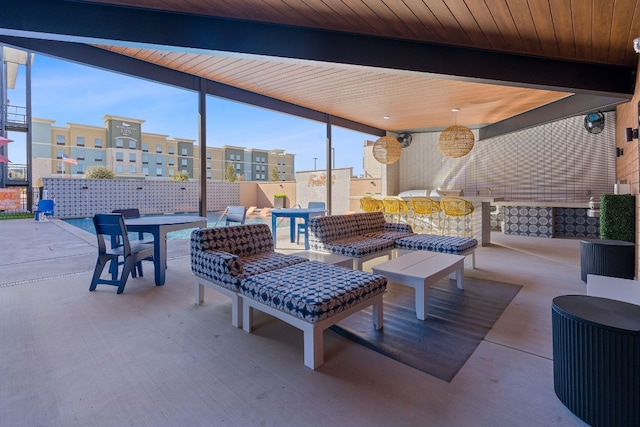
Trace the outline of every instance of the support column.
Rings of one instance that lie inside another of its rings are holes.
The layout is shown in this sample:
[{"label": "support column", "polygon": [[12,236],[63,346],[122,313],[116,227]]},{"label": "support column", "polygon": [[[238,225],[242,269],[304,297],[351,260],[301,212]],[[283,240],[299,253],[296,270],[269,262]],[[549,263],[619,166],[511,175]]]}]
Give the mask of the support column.
[{"label": "support column", "polygon": [[207,196],[206,161],[206,116],[206,80],[200,77],[199,82],[198,120],[199,132],[200,162],[200,172],[199,180],[200,184],[199,199],[199,215],[206,217],[207,215]]},{"label": "support column", "polygon": [[327,198],[326,203],[327,211],[329,215],[333,214],[332,209],[332,146],[332,132],[331,116],[327,114],[326,131],[326,144],[327,156],[326,154],[327,162],[326,196]]}]

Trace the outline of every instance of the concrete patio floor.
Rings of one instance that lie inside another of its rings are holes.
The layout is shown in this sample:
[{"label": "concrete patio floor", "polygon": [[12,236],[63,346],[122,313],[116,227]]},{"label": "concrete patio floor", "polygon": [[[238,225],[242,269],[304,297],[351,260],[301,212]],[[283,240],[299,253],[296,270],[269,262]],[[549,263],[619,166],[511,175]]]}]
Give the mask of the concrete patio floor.
[{"label": "concrete patio floor", "polygon": [[[518,237],[494,233],[491,246],[477,249],[477,270],[466,270],[467,275],[524,285],[519,293],[451,383],[444,382],[353,343],[330,331],[325,332],[325,364],[314,372],[302,364],[302,332],[274,319],[256,312],[254,334],[230,326],[230,300],[207,288],[203,306],[195,306],[193,279],[189,267],[189,241],[168,241],[167,285],[155,287],[151,264],[145,264],[145,277],[129,280],[123,295],[116,295],[113,287],[99,286],[96,292],[87,291],[96,256],[95,236],[58,221],[0,220],[0,352],[0,426],[202,426],[233,425],[288,426],[367,425],[392,426],[581,426],[586,425],[561,404],[553,392],[551,329],[551,301],[556,295],[586,293],[586,287],[580,279],[579,240]],[[279,251],[288,252],[303,250],[279,232]]]}]

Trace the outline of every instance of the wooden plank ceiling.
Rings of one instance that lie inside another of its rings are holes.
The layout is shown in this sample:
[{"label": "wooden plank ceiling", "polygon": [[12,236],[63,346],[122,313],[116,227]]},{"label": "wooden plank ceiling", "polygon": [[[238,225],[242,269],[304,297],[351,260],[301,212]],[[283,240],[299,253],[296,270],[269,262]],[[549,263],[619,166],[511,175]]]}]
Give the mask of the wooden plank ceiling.
[{"label": "wooden plank ceiling", "polygon": [[[640,11],[636,0],[370,0],[304,0],[102,0],[92,2],[272,23],[412,40],[576,61],[636,66],[637,57],[632,48],[632,40],[640,34]],[[416,73],[311,62],[249,57],[236,54],[196,54],[176,51],[101,45],[104,49],[203,77],[380,128],[396,131],[441,128],[454,123],[480,127],[506,119],[570,95],[565,93],[438,79]],[[455,116],[450,110],[455,107],[461,110]]]}]

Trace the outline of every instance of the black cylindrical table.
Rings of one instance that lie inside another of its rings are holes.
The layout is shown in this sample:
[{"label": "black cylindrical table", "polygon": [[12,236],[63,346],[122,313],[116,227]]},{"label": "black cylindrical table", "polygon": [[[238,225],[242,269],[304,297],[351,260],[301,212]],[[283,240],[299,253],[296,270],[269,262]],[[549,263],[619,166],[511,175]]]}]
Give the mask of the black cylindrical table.
[{"label": "black cylindrical table", "polygon": [[554,298],[552,308],[553,360],[555,393],[565,406],[581,419],[592,426],[640,426],[640,306],[610,299],[580,295],[566,295]]},{"label": "black cylindrical table", "polygon": [[580,241],[581,277],[583,282],[587,282],[587,274],[591,274],[629,279],[633,279],[635,271],[635,244],[630,242],[615,240],[593,239]]}]

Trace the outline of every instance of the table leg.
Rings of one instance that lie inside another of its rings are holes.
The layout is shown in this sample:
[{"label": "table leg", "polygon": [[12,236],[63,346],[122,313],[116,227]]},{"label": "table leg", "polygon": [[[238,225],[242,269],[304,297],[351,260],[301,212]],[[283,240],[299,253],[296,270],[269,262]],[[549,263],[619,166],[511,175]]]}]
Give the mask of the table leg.
[{"label": "table leg", "polygon": [[463,290],[464,270],[464,261],[463,264],[457,271],[456,276],[456,280],[458,289]]},{"label": "table leg", "polygon": [[157,230],[153,233],[154,237],[154,258],[155,278],[155,282],[157,286],[161,286],[165,284],[166,270],[166,233],[159,230]]},{"label": "table leg", "polygon": [[305,237],[305,250],[308,251],[309,249],[309,237],[308,218],[303,218],[304,223],[305,225],[304,229]]},{"label": "table leg", "polygon": [[276,246],[277,238],[276,234],[277,228],[277,219],[276,215],[272,213],[272,233],[274,249]]},{"label": "table leg", "polygon": [[289,217],[290,227],[290,240],[291,242],[295,242],[296,222],[296,221],[295,217]]},{"label": "table leg", "polygon": [[415,287],[415,299],[416,315],[418,319],[422,320],[426,320],[427,310],[427,284],[425,283],[424,285]]}]

